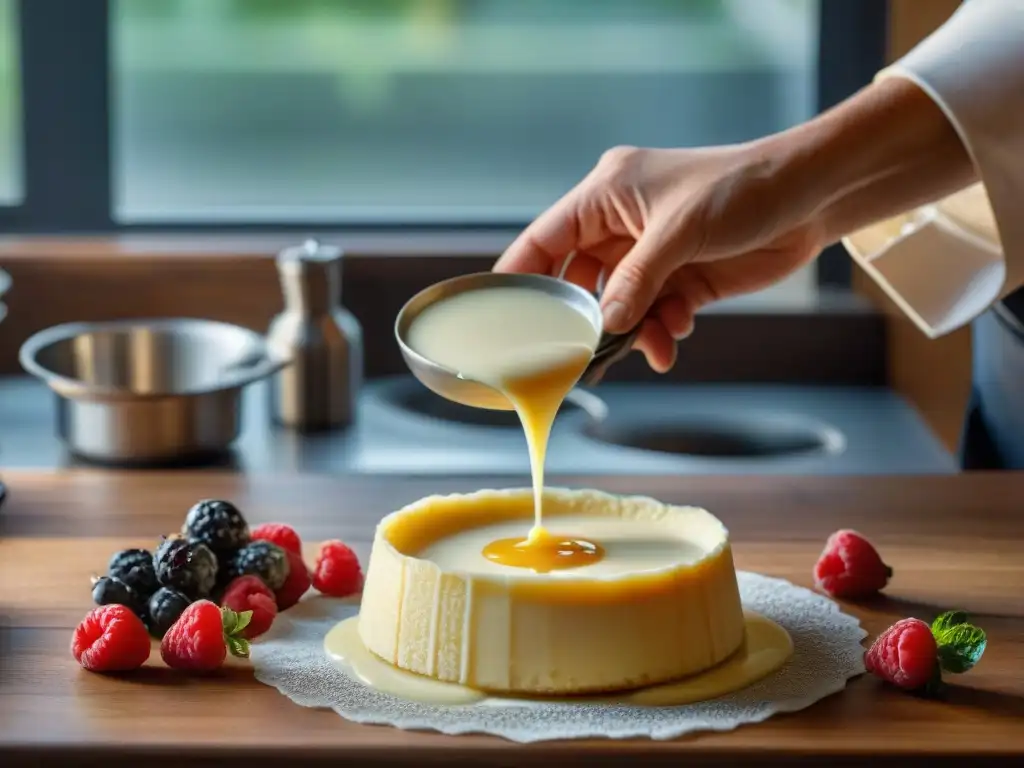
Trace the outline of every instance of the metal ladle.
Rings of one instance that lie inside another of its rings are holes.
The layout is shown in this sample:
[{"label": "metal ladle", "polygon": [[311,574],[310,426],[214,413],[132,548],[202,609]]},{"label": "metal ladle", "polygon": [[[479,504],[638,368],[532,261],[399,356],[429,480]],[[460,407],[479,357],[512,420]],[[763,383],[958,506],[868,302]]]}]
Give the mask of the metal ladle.
[{"label": "metal ladle", "polygon": [[580,382],[592,386],[599,382],[609,367],[628,354],[639,331],[639,326],[624,334],[610,334],[602,332],[602,317],[598,299],[604,287],[604,271],[599,275],[596,296],[585,289],[564,279],[567,267],[576,254],[569,254],[557,277],[535,274],[514,274],[487,272],[467,274],[437,283],[419,292],[404,305],[397,315],[395,327],[396,340],[405,361],[413,375],[430,390],[449,400],[466,406],[496,410],[512,410],[512,406],[505,396],[491,387],[435,362],[416,352],[408,343],[409,330],[416,319],[424,310],[440,301],[469,291],[503,287],[523,287],[542,291],[558,298],[578,309],[601,334],[590,363],[581,377]]}]

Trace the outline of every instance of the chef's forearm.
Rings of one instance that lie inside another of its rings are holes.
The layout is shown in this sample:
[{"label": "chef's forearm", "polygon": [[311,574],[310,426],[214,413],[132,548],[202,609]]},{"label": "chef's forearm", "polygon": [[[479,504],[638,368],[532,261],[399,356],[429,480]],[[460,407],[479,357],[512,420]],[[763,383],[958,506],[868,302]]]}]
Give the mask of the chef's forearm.
[{"label": "chef's forearm", "polygon": [[836,108],[803,125],[768,140],[776,143],[787,158],[786,183],[800,188],[801,206],[821,222],[830,243],[864,226],[942,198],[976,181],[976,169],[956,130],[936,103],[916,85],[905,79],[890,78],[871,85]]}]

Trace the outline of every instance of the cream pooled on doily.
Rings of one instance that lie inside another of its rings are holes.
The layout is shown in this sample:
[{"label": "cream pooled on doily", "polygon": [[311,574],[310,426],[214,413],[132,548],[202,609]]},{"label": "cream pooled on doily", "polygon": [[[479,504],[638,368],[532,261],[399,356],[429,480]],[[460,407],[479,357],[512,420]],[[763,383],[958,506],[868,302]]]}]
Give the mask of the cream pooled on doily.
[{"label": "cream pooled on doily", "polygon": [[672,707],[651,707],[611,704],[530,702],[521,706],[494,706],[484,702],[459,706],[444,706],[408,701],[372,690],[343,672],[326,655],[322,644],[326,634],[338,622],[357,614],[357,604],[319,597],[306,600],[279,616],[270,632],[252,645],[251,658],[257,680],[277,689],[299,705],[331,709],[352,722],[434,731],[446,734],[487,733],[518,742],[603,737],[669,739],[700,731],[725,731],[767,719],[775,714],[800,710],[844,688],[849,679],[864,672],[862,639],[867,635],[855,617],[842,613],[837,604],[823,596],[780,579],[747,572],[737,573],[743,606],[776,622],[790,633],[794,647],[793,655],[779,671],[745,689],[714,700]]}]

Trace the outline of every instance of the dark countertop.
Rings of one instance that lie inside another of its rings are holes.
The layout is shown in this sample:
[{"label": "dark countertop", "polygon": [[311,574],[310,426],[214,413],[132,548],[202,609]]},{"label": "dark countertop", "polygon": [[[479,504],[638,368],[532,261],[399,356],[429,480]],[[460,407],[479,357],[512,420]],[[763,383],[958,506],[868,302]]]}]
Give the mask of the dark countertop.
[{"label": "dark countertop", "polygon": [[[682,474],[918,474],[956,472],[956,464],[912,408],[887,388],[746,385],[604,384],[560,416],[552,435],[547,467],[550,473],[611,475]],[[374,380],[363,388],[357,425],[331,434],[302,436],[269,424],[265,385],[250,386],[243,399],[243,427],[234,452],[216,466],[250,472],[291,471],[339,474],[529,474],[526,444],[513,416],[450,407],[408,376]],[[29,377],[0,378],[0,468],[66,468],[80,465],[55,438],[54,397],[46,387]],[[611,443],[623,439],[631,446]]]}]

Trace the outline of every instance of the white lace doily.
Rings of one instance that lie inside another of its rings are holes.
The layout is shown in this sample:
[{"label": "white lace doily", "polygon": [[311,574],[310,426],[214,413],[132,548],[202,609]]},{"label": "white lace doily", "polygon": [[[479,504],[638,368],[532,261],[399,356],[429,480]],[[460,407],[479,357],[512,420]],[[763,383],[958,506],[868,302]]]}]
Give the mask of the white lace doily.
[{"label": "white lace doily", "polygon": [[342,671],[325,654],[322,643],[327,632],[338,622],[358,612],[354,604],[322,598],[306,600],[278,617],[270,632],[252,645],[251,658],[257,680],[274,687],[298,705],[329,709],[354,722],[454,734],[487,733],[518,742],[601,737],[669,739],[700,731],[728,731],[745,724],[761,722],[775,714],[800,710],[846,687],[847,680],[864,672],[862,639],[867,635],[856,618],[841,612],[837,604],[823,596],[783,580],[745,572],[737,574],[744,607],[776,621],[791,634],[795,654],[779,671],[743,690],[711,701],[671,707],[578,703],[542,703],[504,708],[483,703],[455,706],[440,706],[408,701],[374,691]]}]

